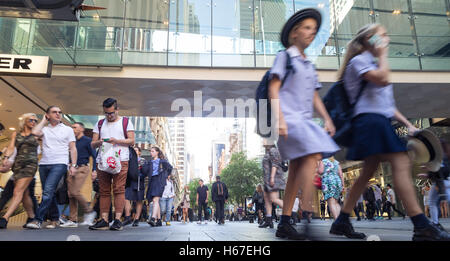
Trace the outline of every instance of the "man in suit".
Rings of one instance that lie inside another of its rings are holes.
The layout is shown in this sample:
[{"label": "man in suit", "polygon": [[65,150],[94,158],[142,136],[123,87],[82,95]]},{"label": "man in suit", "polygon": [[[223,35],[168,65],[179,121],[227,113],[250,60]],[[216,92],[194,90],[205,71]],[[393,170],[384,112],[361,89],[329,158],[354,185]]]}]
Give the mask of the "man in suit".
[{"label": "man in suit", "polygon": [[212,200],[215,202],[216,206],[216,217],[219,225],[222,224],[223,226],[224,222],[224,203],[227,201],[228,197],[228,190],[225,183],[221,182],[220,180],[220,176],[216,176],[216,181],[212,186]]}]

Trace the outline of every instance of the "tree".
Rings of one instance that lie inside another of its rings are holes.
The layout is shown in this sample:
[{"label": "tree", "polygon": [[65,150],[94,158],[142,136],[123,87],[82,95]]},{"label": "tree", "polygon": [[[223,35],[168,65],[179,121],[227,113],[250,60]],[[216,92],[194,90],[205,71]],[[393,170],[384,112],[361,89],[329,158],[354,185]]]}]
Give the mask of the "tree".
[{"label": "tree", "polygon": [[251,160],[247,159],[247,158],[244,152],[240,152],[232,155],[230,162],[227,167],[223,169],[221,173],[221,177],[222,181],[226,184],[229,192],[229,201],[243,205],[245,204],[245,198],[253,195],[257,184],[263,182],[263,171],[260,165],[255,159]]}]

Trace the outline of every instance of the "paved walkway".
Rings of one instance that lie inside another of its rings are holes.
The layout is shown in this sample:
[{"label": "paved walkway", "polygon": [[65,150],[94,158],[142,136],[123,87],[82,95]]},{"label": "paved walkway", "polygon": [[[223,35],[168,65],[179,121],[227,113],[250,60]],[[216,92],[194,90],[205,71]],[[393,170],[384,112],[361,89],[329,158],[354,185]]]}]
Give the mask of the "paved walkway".
[{"label": "paved walkway", "polygon": [[[275,237],[276,223],[274,229],[267,228],[263,229],[258,228],[256,223],[251,224],[248,222],[227,222],[224,226],[220,226],[213,222],[206,224],[199,225],[195,223],[183,224],[179,222],[172,222],[172,226],[151,227],[146,223],[140,223],[139,227],[126,226],[123,231],[91,231],[86,227],[70,228],[42,229],[38,231],[25,229],[18,227],[9,227],[5,230],[0,230],[0,241],[63,241],[68,240],[95,241],[278,241],[283,240]],[[361,221],[352,220],[355,230],[374,236],[382,241],[410,241],[412,237],[412,232],[413,226],[409,219],[395,218],[393,220]],[[318,235],[321,240],[334,241],[344,241],[351,240],[344,237],[331,235],[328,232],[331,225],[331,220],[312,220],[311,227],[315,235]],[[446,229],[450,230],[450,219],[441,219],[441,223]],[[297,224],[297,229],[301,230],[306,221],[304,219],[302,224]]]}]

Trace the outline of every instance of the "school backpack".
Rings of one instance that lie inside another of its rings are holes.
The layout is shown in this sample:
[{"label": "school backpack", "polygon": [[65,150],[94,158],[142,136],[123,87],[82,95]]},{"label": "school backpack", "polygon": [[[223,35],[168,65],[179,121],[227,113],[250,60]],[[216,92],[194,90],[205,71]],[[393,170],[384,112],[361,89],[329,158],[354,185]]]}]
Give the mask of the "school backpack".
[{"label": "school backpack", "polygon": [[367,84],[367,81],[363,80],[361,84],[361,87],[354,103],[350,103],[349,98],[346,91],[344,82],[345,81],[341,80],[334,83],[323,99],[323,102],[334,124],[336,129],[336,133],[333,137],[334,141],[339,145],[345,147],[349,147],[351,144],[351,139],[352,135],[351,130],[351,122],[355,106]]},{"label": "school backpack", "polygon": [[[132,146],[129,146],[129,155],[128,168],[126,186],[127,187],[129,186],[131,181],[138,181],[139,177],[139,172],[138,157],[135,151]],[[129,120],[129,118],[127,117],[123,117],[122,123],[123,131],[125,139],[129,138],[128,137],[127,132],[127,128]],[[98,122],[99,136],[100,139],[101,128],[103,124],[105,119],[103,119]]]},{"label": "school backpack", "polygon": [[[271,126],[271,106],[268,93],[269,89],[269,82],[270,84],[269,78],[271,70],[268,70],[263,77],[258,86],[256,92],[256,107],[257,105],[256,116],[257,123],[256,130],[257,134],[264,138],[271,137],[271,130],[267,133],[262,133],[260,126],[260,121],[262,125],[264,122],[269,129]],[[295,73],[295,69],[293,67],[291,63],[291,58],[287,52],[283,51],[287,55],[286,64],[286,74],[282,81],[282,86],[285,81],[291,72]],[[260,115],[260,103],[262,108],[265,104],[267,114],[261,113],[263,115]]]}]

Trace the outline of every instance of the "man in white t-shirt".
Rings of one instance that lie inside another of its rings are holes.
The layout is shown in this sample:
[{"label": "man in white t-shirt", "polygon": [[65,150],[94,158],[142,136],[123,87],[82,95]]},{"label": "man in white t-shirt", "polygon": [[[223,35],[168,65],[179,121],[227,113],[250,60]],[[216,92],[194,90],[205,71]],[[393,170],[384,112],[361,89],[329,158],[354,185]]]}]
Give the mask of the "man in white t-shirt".
[{"label": "man in white t-shirt", "polygon": [[[123,225],[120,220],[125,206],[125,188],[128,170],[129,150],[129,146],[133,146],[135,141],[135,137],[133,124],[127,118],[118,116],[118,111],[117,100],[108,97],[103,103],[103,107],[105,118],[99,121],[95,126],[93,132],[92,147],[95,148],[101,147],[104,141],[120,148],[120,153],[121,169],[119,174],[112,174],[102,171],[97,167],[97,173],[99,181],[100,203],[100,212],[102,218],[93,225],[88,228],[92,230],[123,230]],[[115,218],[113,224],[109,228],[108,218],[111,202],[111,184],[113,187],[114,198]],[[97,158],[98,165],[101,161],[101,149]]]},{"label": "man in white t-shirt", "polygon": [[[62,123],[62,112],[60,108],[56,106],[50,106],[47,110],[41,122],[33,128],[32,133],[36,136],[42,138],[42,157],[39,163],[39,169],[40,179],[42,186],[42,199],[38,209],[34,220],[26,225],[27,228],[34,229],[40,229],[45,216],[48,212],[51,222],[46,228],[57,228],[59,217],[59,211],[57,205],[55,193],[57,187],[60,181],[67,173],[69,162],[69,155],[72,162],[77,162],[77,156],[76,141],[74,133],[71,127],[67,126]],[[75,163],[70,165],[69,171],[69,175],[75,175],[77,166]]]},{"label": "man in white t-shirt", "polygon": [[388,190],[387,193],[387,199],[386,203],[387,205],[388,219],[391,220],[391,208],[401,216],[405,219],[405,214],[400,211],[396,208],[396,199],[394,191],[392,188],[393,187],[389,184],[386,185],[386,186]]}]

